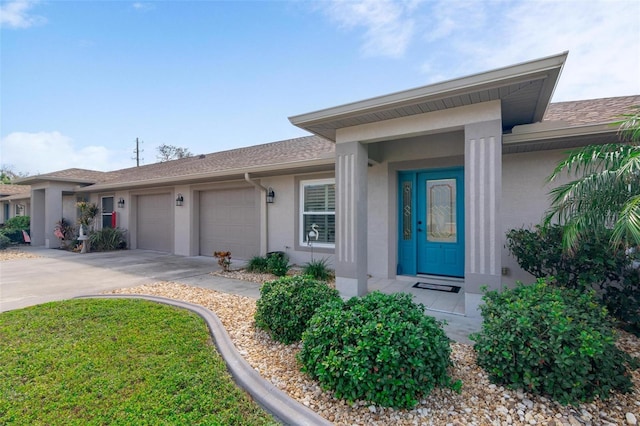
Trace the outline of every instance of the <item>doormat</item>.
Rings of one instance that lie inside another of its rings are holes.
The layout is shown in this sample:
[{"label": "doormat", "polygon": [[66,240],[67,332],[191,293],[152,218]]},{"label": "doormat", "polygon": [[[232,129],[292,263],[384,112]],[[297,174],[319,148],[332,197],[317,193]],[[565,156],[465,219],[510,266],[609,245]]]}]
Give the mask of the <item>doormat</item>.
[{"label": "doormat", "polygon": [[453,293],[459,293],[461,287],[457,286],[449,285],[444,285],[421,282],[416,283],[412,287],[416,288],[432,290]]}]

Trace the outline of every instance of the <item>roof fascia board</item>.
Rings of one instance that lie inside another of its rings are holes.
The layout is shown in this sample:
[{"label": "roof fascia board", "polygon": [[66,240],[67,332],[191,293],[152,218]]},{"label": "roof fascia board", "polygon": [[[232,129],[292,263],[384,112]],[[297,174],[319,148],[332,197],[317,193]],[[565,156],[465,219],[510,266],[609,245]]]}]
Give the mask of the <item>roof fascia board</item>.
[{"label": "roof fascia board", "polygon": [[[505,83],[511,84],[529,80],[536,80],[546,77],[551,73],[558,73],[563,66],[569,52],[564,52],[561,54],[522,63],[490,71],[417,88],[372,98],[295,116],[289,117],[291,123],[300,127],[316,124],[323,121],[347,117],[390,107],[418,101],[434,100],[448,96],[461,94],[470,92],[474,90],[490,89]],[[555,86],[555,80],[547,91],[551,95]]]},{"label": "roof fascia board", "polygon": [[523,143],[540,141],[541,142],[555,139],[572,138],[570,137],[585,136],[603,134],[616,134],[618,129],[610,124],[595,124],[593,125],[576,126],[557,129],[544,130],[531,132],[513,134],[504,134],[502,138],[504,145],[516,144]]},{"label": "roof fascia board", "polygon": [[330,155],[317,159],[283,163],[266,166],[237,169],[230,169],[222,171],[167,177],[137,181],[124,182],[113,184],[105,183],[77,188],[77,192],[93,192],[105,190],[110,190],[132,188],[142,186],[151,186],[172,184],[185,183],[196,180],[200,180],[210,178],[218,178],[228,176],[244,175],[244,173],[256,173],[276,171],[280,170],[284,172],[289,169],[293,169],[303,167],[311,167],[321,165],[327,165],[335,163],[335,155]]},{"label": "roof fascia board", "polygon": [[97,183],[95,180],[80,179],[57,177],[48,177],[45,175],[37,175],[35,176],[27,177],[19,179],[14,182],[17,184],[24,185],[33,185],[45,182],[59,182],[77,184],[87,184],[89,185]]}]

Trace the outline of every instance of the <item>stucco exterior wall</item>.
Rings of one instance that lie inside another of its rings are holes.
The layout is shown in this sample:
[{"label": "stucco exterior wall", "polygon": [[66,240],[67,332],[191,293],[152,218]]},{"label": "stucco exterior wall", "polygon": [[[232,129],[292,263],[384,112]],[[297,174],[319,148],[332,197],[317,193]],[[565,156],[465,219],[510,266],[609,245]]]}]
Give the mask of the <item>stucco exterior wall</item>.
[{"label": "stucco exterior wall", "polygon": [[502,277],[503,285],[513,286],[516,281],[527,283],[533,282],[534,277],[520,269],[515,258],[511,256],[505,246],[506,242],[506,232],[513,228],[532,227],[540,223],[549,205],[548,193],[554,187],[567,180],[561,179],[552,184],[547,184],[546,180],[560,160],[566,158],[566,150],[554,150],[503,155],[502,210],[502,236],[503,240],[502,259],[502,266],[508,268],[509,274]]},{"label": "stucco exterior wall", "polygon": [[397,171],[408,170],[437,169],[464,165],[464,135],[462,131],[453,131],[445,133],[425,135],[405,139],[381,142],[370,145],[370,156],[380,163],[371,165],[368,170],[368,273],[376,277],[395,278],[397,269],[398,208],[397,179]]},{"label": "stucco exterior wall", "polygon": [[333,268],[334,262],[334,249],[329,249],[316,247],[312,249],[305,245],[300,245],[299,226],[299,186],[301,180],[334,178],[334,173],[316,173],[312,174],[291,175],[265,178],[260,180],[260,184],[266,188],[271,187],[275,193],[274,203],[267,205],[268,225],[268,243],[267,252],[280,251],[285,252],[293,264],[302,265],[310,261],[313,255],[314,260],[326,259],[329,266]]},{"label": "stucco exterior wall", "polygon": [[77,220],[76,195],[63,195],[62,200],[62,217],[75,227]]}]

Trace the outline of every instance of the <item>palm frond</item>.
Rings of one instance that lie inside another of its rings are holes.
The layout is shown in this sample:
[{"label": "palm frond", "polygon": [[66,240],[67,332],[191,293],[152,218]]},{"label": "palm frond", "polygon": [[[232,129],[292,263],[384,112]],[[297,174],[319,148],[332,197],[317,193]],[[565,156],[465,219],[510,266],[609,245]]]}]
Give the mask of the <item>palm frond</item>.
[{"label": "palm frond", "polygon": [[612,124],[619,126],[618,135],[621,141],[626,142],[635,143],[640,142],[640,105],[632,107],[633,111],[632,113],[620,115],[625,118]]},{"label": "palm frond", "polygon": [[624,242],[628,244],[640,245],[640,195],[636,195],[629,199],[622,210],[618,219],[615,224],[612,239],[612,243],[617,244]]}]

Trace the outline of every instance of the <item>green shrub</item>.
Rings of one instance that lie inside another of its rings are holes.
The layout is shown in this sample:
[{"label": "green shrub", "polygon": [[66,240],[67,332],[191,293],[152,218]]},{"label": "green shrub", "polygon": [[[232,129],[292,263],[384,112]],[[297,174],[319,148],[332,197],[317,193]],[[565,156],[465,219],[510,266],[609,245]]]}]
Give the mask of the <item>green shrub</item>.
[{"label": "green shrub", "polygon": [[92,251],[108,251],[124,249],[126,248],[126,231],[120,228],[103,228],[103,229],[93,232],[89,235],[90,246]]},{"label": "green shrub", "polygon": [[320,260],[312,261],[304,265],[302,272],[305,275],[307,275],[319,280],[326,281],[330,280],[333,276],[333,272],[329,269],[327,259],[322,259]]},{"label": "green shrub", "polygon": [[299,340],[309,321],[318,307],[332,300],[339,300],[339,295],[337,291],[328,287],[325,283],[303,276],[295,276],[291,277],[285,277],[265,283],[260,290],[261,296],[257,303],[257,308],[255,316],[256,326],[269,332],[273,339],[288,344]]},{"label": "green shrub", "polygon": [[623,271],[622,279],[617,283],[613,283],[606,287],[606,292],[603,296],[603,301],[609,313],[618,320],[618,326],[640,337],[640,270],[628,268]]},{"label": "green shrub", "polygon": [[0,251],[1,249],[5,249],[11,244],[11,240],[6,236],[0,233]]},{"label": "green shrub", "polygon": [[20,230],[28,230],[30,227],[30,216],[15,216],[5,221],[4,225],[5,229]]},{"label": "green shrub", "polygon": [[630,268],[632,258],[621,249],[613,250],[610,244],[611,231],[606,230],[584,238],[573,254],[565,252],[562,247],[563,232],[562,227],[555,225],[545,228],[538,226],[534,230],[522,229],[513,229],[507,233],[507,247],[516,258],[521,268],[538,278],[547,278],[550,284],[586,291],[595,290],[598,298],[609,311],[619,322],[620,326],[636,334],[640,334],[640,281],[637,271]]},{"label": "green shrub", "polygon": [[289,261],[288,257],[282,252],[273,252],[267,256],[267,268],[268,272],[276,276],[281,277],[286,275],[290,268]]},{"label": "green shrub", "polygon": [[[398,293],[390,295],[374,292],[362,298],[352,298],[345,303],[340,299],[325,305],[316,312],[303,335],[303,347],[297,358],[303,365],[302,370],[319,381],[323,388],[333,390],[337,398],[344,398],[349,401],[362,400],[384,406],[407,408],[413,407],[421,396],[427,395],[435,386],[452,385],[447,369],[451,365],[449,341],[438,321],[424,314],[424,306],[415,304],[409,294]],[[459,387],[459,382],[453,387]]]},{"label": "green shrub", "polygon": [[266,257],[258,256],[253,256],[248,262],[246,268],[247,271],[252,272],[263,273],[268,272],[268,262]]},{"label": "green shrub", "polygon": [[512,229],[507,234],[507,247],[522,269],[530,273],[537,278],[554,277],[561,286],[565,287],[586,290],[604,288],[611,282],[616,282],[620,280],[622,271],[630,264],[630,260],[623,250],[613,250],[610,245],[610,231],[604,231],[585,239],[572,254],[565,252],[562,247],[563,231],[562,226],[555,225],[545,228],[537,225],[534,230],[524,229]]},{"label": "green shrub", "polygon": [[21,229],[8,229],[4,228],[0,230],[0,235],[1,235],[9,239],[10,243],[15,244],[19,244],[24,242],[24,237]]},{"label": "green shrub", "polygon": [[503,384],[513,388],[522,388],[534,394],[544,394],[563,404],[575,404],[597,398],[606,399],[612,390],[627,393],[633,388],[628,367],[636,367],[631,358],[615,346],[615,335],[608,319],[606,310],[599,305],[591,293],[549,286],[543,278],[528,286],[519,285],[511,290],[486,292],[481,310],[484,321],[481,332],[473,336],[478,364],[485,369],[494,383]]}]

